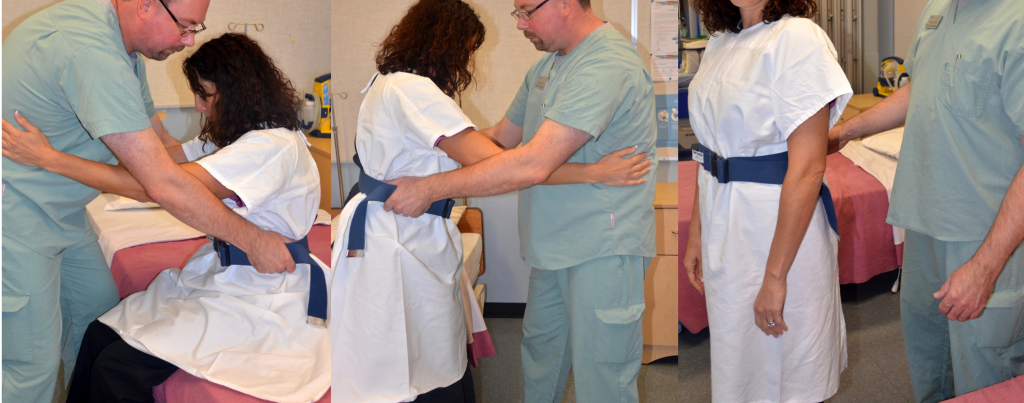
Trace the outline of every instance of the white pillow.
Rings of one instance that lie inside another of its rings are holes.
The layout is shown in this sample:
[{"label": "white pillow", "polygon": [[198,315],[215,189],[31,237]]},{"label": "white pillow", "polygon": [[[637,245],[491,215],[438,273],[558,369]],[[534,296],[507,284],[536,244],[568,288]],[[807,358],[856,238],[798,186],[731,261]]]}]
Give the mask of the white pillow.
[{"label": "white pillow", "polygon": [[104,211],[113,211],[135,209],[162,208],[157,203],[151,202],[142,202],[129,198],[121,196],[118,196],[104,207]]},{"label": "white pillow", "polygon": [[901,127],[886,131],[864,138],[862,144],[869,149],[897,159],[899,158],[901,146],[903,140],[904,128]]}]

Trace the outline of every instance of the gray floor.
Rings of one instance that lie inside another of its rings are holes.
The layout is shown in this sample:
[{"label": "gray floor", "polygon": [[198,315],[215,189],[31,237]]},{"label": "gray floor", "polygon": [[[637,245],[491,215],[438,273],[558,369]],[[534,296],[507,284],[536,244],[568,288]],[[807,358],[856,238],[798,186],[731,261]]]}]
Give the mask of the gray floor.
[{"label": "gray floor", "polygon": [[[487,318],[486,323],[497,352],[497,356],[481,359],[479,369],[474,375],[480,374],[483,388],[478,387],[477,402],[523,402],[520,351],[520,344],[522,340],[522,319],[509,319]],[[641,403],[674,402],[679,388],[679,368],[675,359],[664,359],[648,365],[642,365],[638,380],[638,390]],[[575,403],[574,386],[571,377],[562,398],[562,403]]]},{"label": "gray floor", "polygon": [[[865,284],[842,286],[843,308],[847,329],[848,353],[848,366],[841,376],[839,392],[826,402],[914,402],[903,340],[899,309],[899,295],[890,292],[896,273],[892,272],[878,276]],[[711,401],[709,333],[707,329],[695,335],[685,331],[680,336],[680,395],[683,402],[707,402]]]}]

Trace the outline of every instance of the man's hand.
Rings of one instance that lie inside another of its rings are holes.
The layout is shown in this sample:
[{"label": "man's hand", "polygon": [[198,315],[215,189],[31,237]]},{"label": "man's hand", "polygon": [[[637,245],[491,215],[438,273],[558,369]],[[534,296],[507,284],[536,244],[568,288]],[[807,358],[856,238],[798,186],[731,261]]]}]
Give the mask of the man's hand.
[{"label": "man's hand", "polygon": [[55,152],[47,138],[38,128],[33,125],[18,112],[15,112],[15,119],[26,131],[20,130],[5,120],[2,121],[2,155],[20,164],[35,167],[41,167],[47,161],[53,158]]},{"label": "man's hand", "polygon": [[840,124],[831,129],[828,134],[828,154],[832,154],[837,152],[843,148],[849,141],[845,134],[844,125]]},{"label": "man's hand", "polygon": [[415,218],[425,213],[430,206],[435,201],[431,196],[429,190],[423,184],[423,178],[419,177],[405,177],[387,182],[397,186],[397,188],[384,204],[384,210],[398,214]]},{"label": "man's hand", "polygon": [[614,186],[618,187],[627,186],[634,186],[647,182],[643,176],[650,172],[651,161],[647,157],[647,152],[641,152],[627,158],[625,157],[637,151],[637,146],[631,146],[618,151],[613,152],[604,156],[595,164],[590,167],[594,170],[599,183],[609,186]]},{"label": "man's hand", "polygon": [[250,251],[246,251],[251,264],[259,272],[265,274],[287,272],[291,273],[295,271],[295,263],[284,243],[291,242],[282,235],[269,231],[259,230],[259,234]]},{"label": "man's hand", "polygon": [[933,294],[934,298],[942,300],[938,308],[939,312],[945,315],[950,320],[956,320],[962,322],[979,317],[993,292],[995,279],[986,273],[992,272],[987,270],[973,258],[954,271],[947,281],[942,285],[939,291]]}]

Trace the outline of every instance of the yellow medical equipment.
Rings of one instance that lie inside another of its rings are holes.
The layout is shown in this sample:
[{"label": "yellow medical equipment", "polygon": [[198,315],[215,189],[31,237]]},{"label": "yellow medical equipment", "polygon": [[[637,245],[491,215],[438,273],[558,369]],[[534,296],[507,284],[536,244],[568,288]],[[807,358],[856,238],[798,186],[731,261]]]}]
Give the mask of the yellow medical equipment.
[{"label": "yellow medical equipment", "polygon": [[881,97],[886,97],[892,94],[901,86],[905,84],[909,81],[909,76],[903,66],[903,59],[896,57],[889,57],[882,60],[879,73],[878,85],[873,90],[874,95]]},{"label": "yellow medical equipment", "polygon": [[331,74],[325,74],[315,79],[314,84],[314,91],[320,102],[320,118],[319,123],[316,128],[309,133],[310,136],[322,138],[331,138],[331,109],[330,84]]}]

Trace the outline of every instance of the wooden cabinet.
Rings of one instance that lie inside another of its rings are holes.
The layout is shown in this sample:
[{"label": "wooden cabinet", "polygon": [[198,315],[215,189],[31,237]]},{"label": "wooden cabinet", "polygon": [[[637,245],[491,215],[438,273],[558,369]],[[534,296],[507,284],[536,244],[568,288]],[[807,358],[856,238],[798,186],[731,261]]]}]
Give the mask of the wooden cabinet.
[{"label": "wooden cabinet", "polygon": [[678,355],[678,269],[679,265],[678,250],[678,183],[657,183],[654,205],[655,211],[657,256],[651,262],[645,278],[645,302],[646,306],[643,316],[643,351],[642,362],[647,363],[665,357]]},{"label": "wooden cabinet", "polygon": [[317,166],[318,173],[320,178],[321,194],[319,208],[334,214],[331,209],[331,191],[333,184],[331,180],[331,142],[329,138],[318,138],[306,136],[307,141],[311,144],[310,151]]}]

